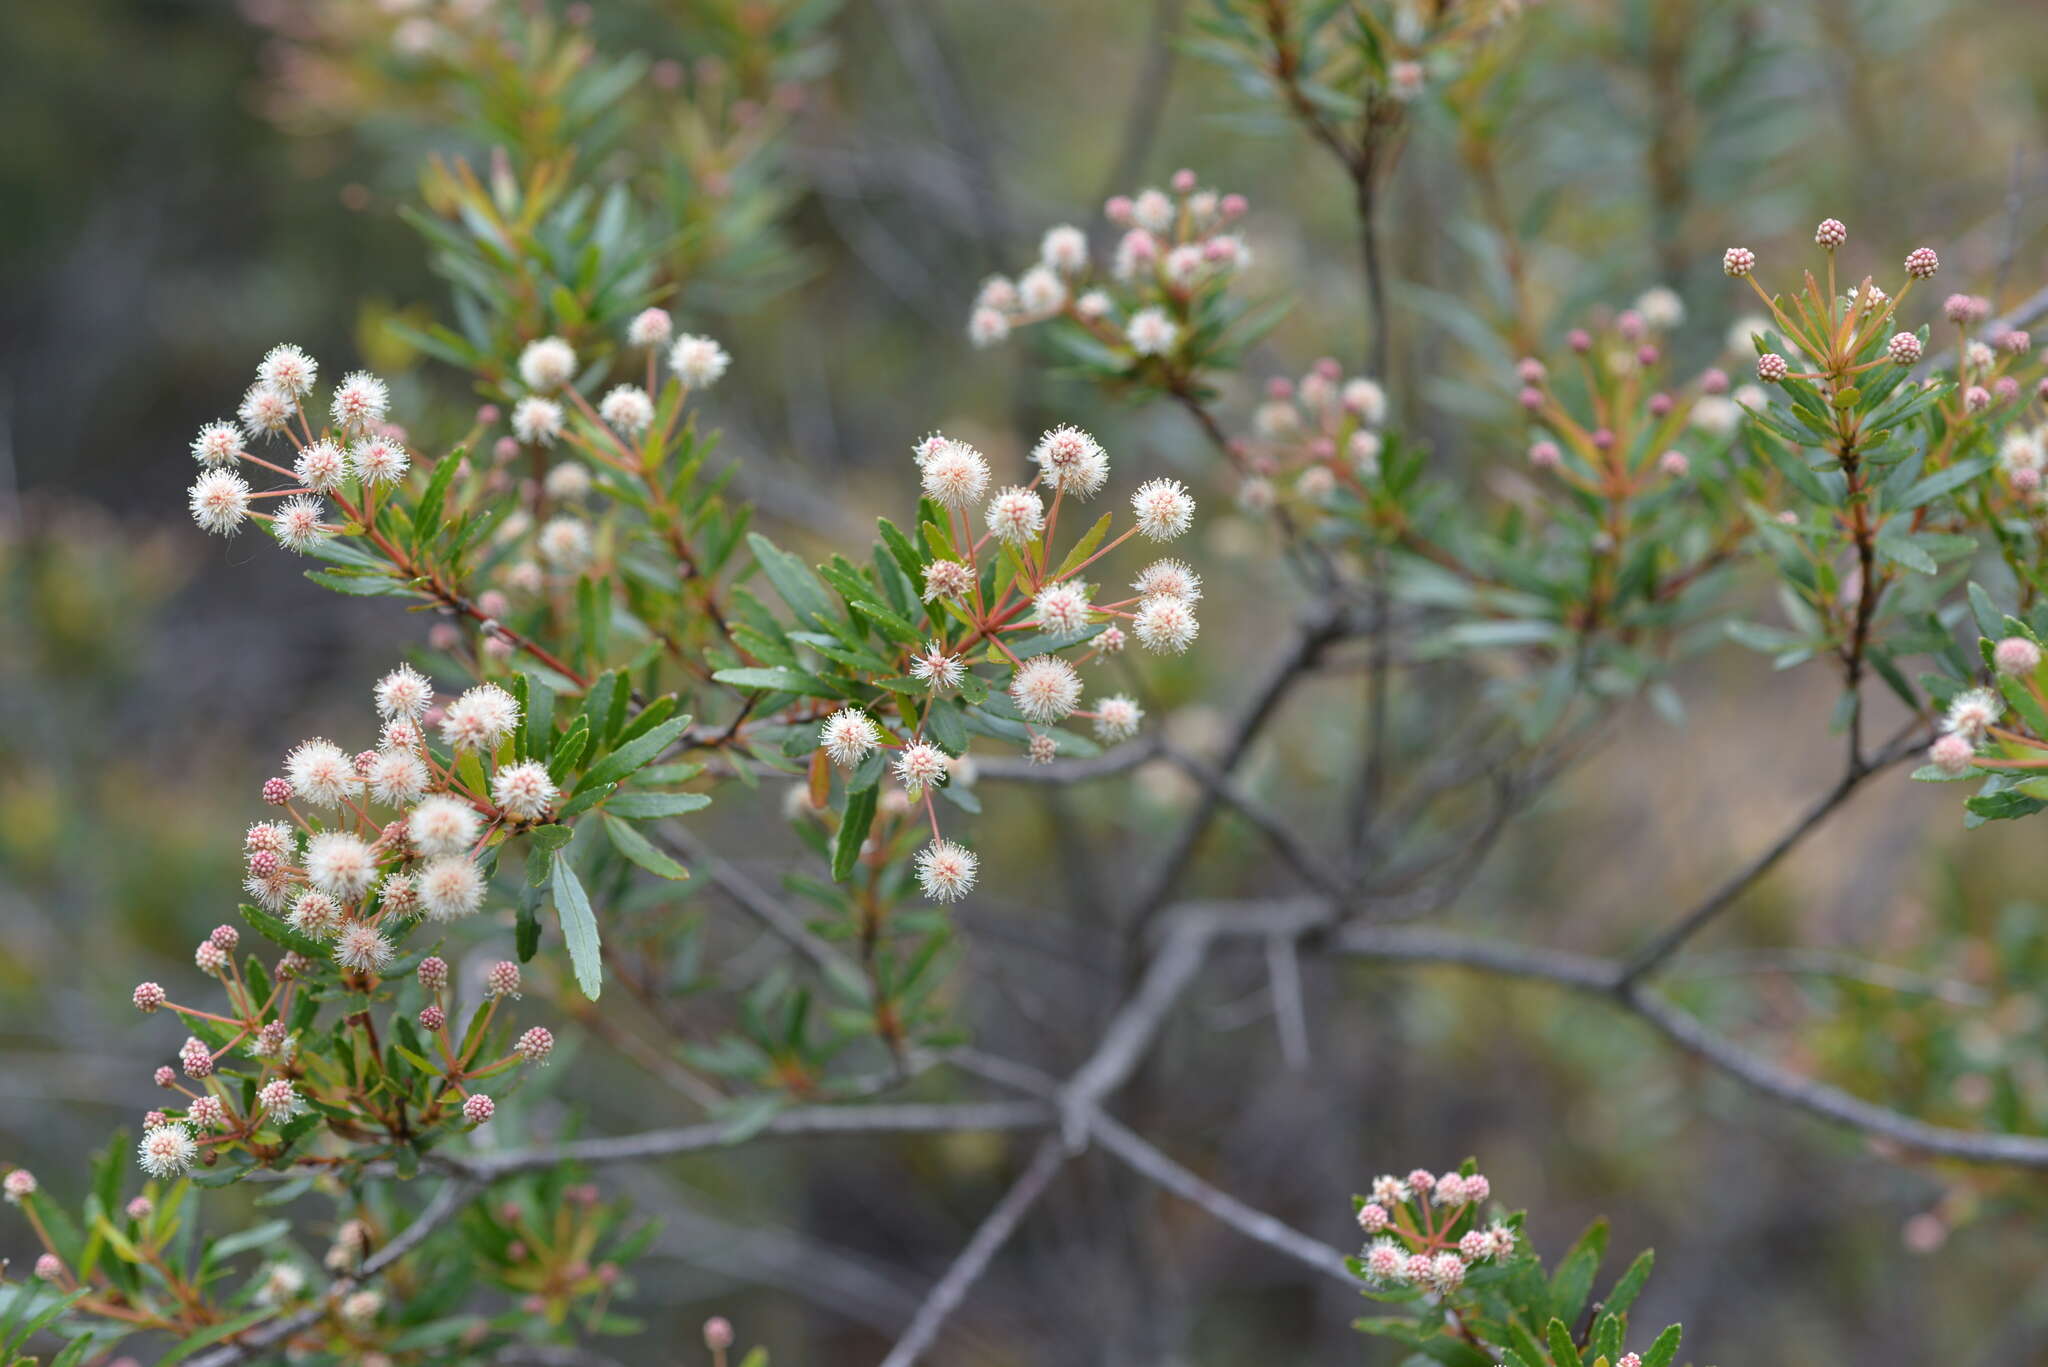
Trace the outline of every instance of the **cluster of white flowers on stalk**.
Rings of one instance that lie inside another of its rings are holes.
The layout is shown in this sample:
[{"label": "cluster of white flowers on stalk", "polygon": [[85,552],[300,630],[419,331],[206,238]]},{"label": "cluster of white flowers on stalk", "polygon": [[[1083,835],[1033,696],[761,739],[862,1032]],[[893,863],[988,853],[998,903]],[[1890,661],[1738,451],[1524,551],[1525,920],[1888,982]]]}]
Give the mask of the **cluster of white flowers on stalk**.
[{"label": "cluster of white flowers on stalk", "polygon": [[[379,681],[373,693],[381,728],[377,746],[351,755],[325,738],[307,739],[286,754],[283,775],[265,782],[262,796],[289,819],[254,824],[245,839],[247,893],[265,910],[285,917],[301,933],[330,944],[333,959],[352,974],[379,974],[395,957],[387,926],[416,917],[448,922],[480,910],[488,884],[476,858],[492,832],[544,820],[555,806],[559,791],[543,763],[502,759],[506,742],[521,721],[518,702],[497,684],[479,684],[437,708],[431,681],[403,664]],[[474,757],[482,781],[462,775],[463,760]],[[438,754],[429,739],[435,732],[444,750]]]},{"label": "cluster of white flowers on stalk", "polygon": [[[1184,535],[1193,524],[1194,498],[1178,481],[1159,477],[1141,484],[1131,497],[1132,526],[1111,538],[1104,518],[1063,557],[1055,549],[1063,509],[1100,492],[1109,477],[1109,458],[1097,439],[1076,426],[1064,425],[1046,432],[1030,452],[1037,470],[1027,482],[994,489],[990,462],[977,448],[953,438],[933,433],[912,448],[924,495],[945,510],[948,551],[924,565],[922,592],[933,634],[920,647],[905,649],[904,675],[923,685],[933,699],[968,688],[985,697],[989,682],[971,674],[977,655],[1008,669],[1007,703],[1022,724],[1026,753],[1034,763],[1050,763],[1060,748],[1053,727],[1074,717],[1089,721],[1097,738],[1113,743],[1135,735],[1145,714],[1136,699],[1120,692],[1088,700],[1080,668],[1123,649],[1132,636],[1149,651],[1183,653],[1197,637],[1201,577],[1180,559],[1158,558],[1139,570],[1126,597],[1106,598],[1084,575],[1104,557],[1133,538],[1164,543]],[[850,771],[884,752],[908,804],[923,804],[933,838],[915,860],[920,887],[933,900],[954,901],[975,887],[978,861],[968,848],[942,837],[932,799],[934,790],[958,777],[966,756],[946,753],[929,733],[929,706],[908,699],[883,718],[857,706],[837,709],[819,727],[817,746],[828,762]]]},{"label": "cluster of white flowers on stalk", "polygon": [[1485,1176],[1454,1171],[1436,1175],[1419,1168],[1403,1178],[1385,1174],[1375,1179],[1367,1197],[1355,1198],[1358,1223],[1368,1238],[1354,1267],[1370,1285],[1383,1288],[1412,1287],[1446,1296],[1458,1290],[1475,1264],[1506,1261],[1517,1248],[1517,1231],[1503,1220],[1482,1224],[1484,1207],[1492,1192]]},{"label": "cluster of white flowers on stalk", "polygon": [[1245,197],[1201,188],[1193,170],[1181,170],[1172,177],[1170,191],[1151,188],[1108,200],[1104,214],[1120,234],[1105,264],[1094,260],[1085,231],[1071,224],[1052,227],[1042,237],[1038,262],[1014,279],[998,275],[983,283],[969,315],[968,335],[977,347],[999,344],[1019,327],[1062,317],[1074,321],[1098,340],[1136,360],[1172,357],[1185,340],[1199,302],[1227,288],[1250,262],[1250,250],[1233,226],[1247,210]]},{"label": "cluster of white flowers on stalk", "polygon": [[[607,387],[594,405],[577,386],[584,367],[572,344],[552,335],[527,344],[516,367],[526,392],[512,404],[509,432],[492,445],[492,481],[503,489],[515,486],[523,463],[530,462],[535,474],[520,487],[519,505],[508,512],[494,532],[494,543],[504,549],[485,610],[494,619],[516,602],[540,597],[552,585],[572,584],[599,563],[606,545],[590,505],[607,491],[601,480],[616,474],[631,480],[643,477],[675,428],[687,396],[711,388],[727,373],[731,357],[710,337],[677,333],[669,312],[651,306],[633,317],[624,331],[628,352],[644,354],[644,374]],[[487,632],[483,648],[500,654],[509,647]]]},{"label": "cluster of white flowers on stalk", "polygon": [[[521,713],[516,700],[494,684],[479,685],[437,708],[430,680],[404,664],[378,682],[373,697],[382,726],[379,746],[351,756],[324,738],[303,741],[286,756],[283,775],[264,782],[263,798],[285,818],[254,823],[245,835],[246,891],[258,905],[305,938],[322,943],[347,982],[370,990],[398,959],[396,939],[415,920],[447,921],[479,910],[489,883],[475,857],[494,831],[544,820],[559,796],[544,765],[500,760]],[[295,991],[315,964],[293,951],[278,963],[266,992],[236,962],[239,931],[223,924],[196,947],[193,963],[223,988],[233,1016],[180,1005],[155,981],[138,984],[131,1001],[145,1015],[168,1010],[213,1038],[188,1037],[178,1052],[179,1068],[158,1067],[156,1083],[187,1098],[182,1116],[154,1109],[146,1117],[137,1161],[152,1177],[169,1178],[190,1169],[208,1145],[252,1142],[310,1112],[313,1102],[304,1088],[318,1075],[300,1069],[296,1037],[285,1024]],[[536,1026],[505,1061],[451,1077],[449,1102],[470,1125],[491,1119],[491,1099],[464,1090],[461,1080],[546,1056],[552,1037]],[[434,1000],[418,1017],[430,1034],[445,1031],[446,963],[431,956],[417,964],[418,978]],[[248,1094],[219,1075],[224,1061],[239,1046],[259,1067]],[[507,962],[491,970],[486,1001],[518,995],[518,967]],[[444,750],[437,754],[428,733],[436,731]],[[457,1057],[442,1033],[443,1057]]]},{"label": "cluster of white flowers on stalk", "polygon": [[[188,504],[195,523],[208,532],[228,536],[252,519],[264,523],[282,546],[304,554],[341,529],[326,505],[330,498],[348,522],[367,523],[378,495],[403,479],[411,465],[402,430],[388,424],[389,392],[385,382],[363,370],[348,374],[332,389],[325,422],[316,430],[308,406],[320,372],[316,360],[296,346],[281,343],[266,354],[238,408],[238,420],[208,422],[191,442],[191,454],[203,469],[188,491]],[[286,481],[281,487],[253,490],[244,469]],[[275,460],[250,448],[268,447]],[[280,499],[269,512],[258,505]]]},{"label": "cluster of white flowers on stalk", "polygon": [[1267,382],[1265,397],[1253,415],[1253,436],[1233,442],[1231,452],[1242,474],[1237,501],[1248,512],[1264,512],[1290,499],[1315,508],[1326,506],[1342,487],[1356,491],[1379,475],[1387,401],[1383,388],[1370,377],[1345,378],[1339,361],[1325,357],[1297,383],[1280,376]]}]

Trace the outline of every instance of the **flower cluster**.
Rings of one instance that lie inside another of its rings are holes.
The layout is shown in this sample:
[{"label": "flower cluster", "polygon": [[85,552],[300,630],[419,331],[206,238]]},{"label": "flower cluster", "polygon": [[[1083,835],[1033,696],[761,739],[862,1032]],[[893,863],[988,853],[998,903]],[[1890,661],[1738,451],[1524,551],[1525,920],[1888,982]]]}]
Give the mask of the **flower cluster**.
[{"label": "flower cluster", "polygon": [[1187,369],[1210,341],[1201,335],[1219,300],[1250,262],[1250,250],[1235,226],[1248,209],[1244,196],[1202,188],[1194,171],[1182,169],[1171,178],[1169,191],[1151,188],[1109,199],[1104,212],[1119,235],[1105,262],[1095,259],[1086,232],[1073,225],[1054,226],[1043,234],[1038,262],[1015,279],[998,276],[984,282],[974,302],[968,325],[969,338],[979,347],[1000,343],[1019,327],[1061,318],[1107,352],[1122,370],[1137,371],[1151,365],[1169,373]]},{"label": "flower cluster", "polygon": [[1460,1288],[1475,1264],[1508,1261],[1517,1248],[1517,1231],[1503,1220],[1480,1224],[1492,1189],[1484,1175],[1454,1171],[1436,1175],[1418,1168],[1404,1178],[1386,1174],[1374,1179],[1369,1197],[1355,1200],[1358,1223],[1369,1238],[1358,1260],[1363,1277],[1374,1287],[1412,1287],[1446,1296]]},{"label": "flower cluster", "polygon": [[477,858],[494,837],[545,820],[559,802],[559,790],[545,763],[510,759],[507,743],[522,722],[519,704],[503,687],[485,682],[436,707],[432,682],[403,664],[379,681],[373,693],[381,728],[376,747],[350,754],[326,738],[305,739],[285,756],[282,775],[265,783],[263,797],[289,819],[254,824],[245,838],[246,891],[264,911],[285,917],[296,932],[328,947],[334,960],[349,973],[375,975],[390,967],[396,952],[388,931],[417,917],[441,923],[472,915],[483,906],[488,880]]},{"label": "flower cluster", "polygon": [[1298,383],[1279,376],[1267,382],[1264,399],[1253,415],[1253,436],[1232,442],[1231,453],[1243,475],[1236,494],[1239,505],[1249,512],[1264,512],[1289,501],[1320,509],[1341,487],[1362,493],[1361,485],[1379,476],[1388,401],[1381,385],[1367,376],[1345,378],[1336,359],[1320,359]]},{"label": "flower cluster", "polygon": [[[320,375],[317,361],[297,346],[281,343],[267,352],[237,410],[237,421],[214,421],[203,426],[191,443],[191,455],[203,467],[187,494],[192,519],[205,531],[228,536],[252,519],[263,523],[282,546],[302,554],[313,550],[343,527],[331,520],[328,499],[352,522],[368,519],[378,494],[404,480],[411,463],[402,430],[388,423],[389,391],[382,379],[361,370],[345,376],[331,391],[325,421],[316,432],[308,408]],[[253,490],[243,470],[262,471],[286,483],[263,491]],[[280,437],[290,451],[273,461],[249,448],[278,448]],[[258,505],[281,499],[268,513]]]},{"label": "flower cluster", "polygon": [[[1179,559],[1159,558],[1139,569],[1123,596],[1106,595],[1085,573],[1128,540],[1169,543],[1190,530],[1194,498],[1178,481],[1158,477],[1142,484],[1130,497],[1132,525],[1111,539],[1111,514],[1102,515],[1062,554],[1057,548],[1062,513],[1100,493],[1109,478],[1109,458],[1097,439],[1075,426],[1046,431],[1030,453],[1037,470],[1025,482],[995,487],[989,460],[973,446],[942,434],[927,436],[912,449],[928,509],[941,520],[922,524],[928,553],[905,560],[916,567],[927,632],[911,634],[896,645],[906,689],[889,692],[885,710],[848,706],[833,710],[816,732],[817,757],[852,775],[885,759],[901,790],[897,811],[922,803],[932,840],[916,857],[917,878],[928,898],[953,901],[974,888],[978,864],[973,852],[940,834],[932,794],[961,771],[965,735],[940,733],[941,700],[956,698],[1002,724],[993,729],[1020,740],[1032,762],[1048,763],[1062,750],[1060,723],[1085,719],[1101,742],[1123,741],[1136,733],[1145,714],[1136,700],[1123,692],[1089,697],[1079,668],[1124,649],[1131,638],[1152,652],[1183,653],[1199,633],[1200,575]],[[979,660],[1007,670],[1006,686],[999,696],[974,669]]]}]

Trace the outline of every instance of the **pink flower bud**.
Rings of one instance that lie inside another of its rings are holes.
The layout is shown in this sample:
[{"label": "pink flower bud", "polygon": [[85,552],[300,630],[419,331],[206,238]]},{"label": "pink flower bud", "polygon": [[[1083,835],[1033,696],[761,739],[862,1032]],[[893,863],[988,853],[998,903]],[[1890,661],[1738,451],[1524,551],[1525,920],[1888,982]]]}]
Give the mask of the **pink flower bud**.
[{"label": "pink flower bud", "polygon": [[417,1018],[420,1026],[430,1032],[438,1032],[446,1023],[445,1011],[437,1005],[429,1005],[420,1011]]},{"label": "pink flower bud", "polygon": [[703,1327],[703,1338],[707,1348],[715,1352],[724,1350],[730,1347],[734,1341],[734,1330],[729,1321],[722,1317],[712,1317],[706,1321]]},{"label": "pink flower bud", "polygon": [[158,984],[152,981],[141,982],[134,990],[132,1000],[136,1008],[145,1013],[153,1013],[161,1007],[167,999],[166,991]]},{"label": "pink flower bud", "polygon": [[2000,640],[1994,648],[1993,655],[1994,666],[2000,674],[2011,676],[2027,675],[2035,672],[2041,662],[2041,650],[2034,642],[2024,637],[2012,636]]},{"label": "pink flower bud", "polygon": [[1916,279],[1927,279],[1935,275],[1939,267],[1938,255],[1930,248],[1920,247],[1909,253],[1904,262],[1904,268],[1908,275]]},{"label": "pink flower bud", "polygon": [[1198,184],[1196,173],[1190,169],[1183,168],[1175,172],[1171,178],[1170,184],[1175,193],[1184,194],[1192,192]]},{"label": "pink flower bud", "polygon": [[1704,372],[1700,377],[1699,386],[1703,394],[1718,395],[1724,394],[1730,389],[1730,380],[1726,372],[1715,367]]},{"label": "pink flower bud", "polygon": [[1659,457],[1659,468],[1667,476],[1676,479],[1683,479],[1689,472],[1689,460],[1685,454],[1676,450],[1668,450]]},{"label": "pink flower bud", "polygon": [[1785,379],[1789,372],[1789,365],[1784,357],[1776,353],[1765,353],[1759,357],[1757,365],[1757,378],[1766,383],[1777,383]]},{"label": "pink flower bud", "polygon": [[282,806],[289,802],[292,792],[290,784],[280,776],[265,780],[261,788],[261,798],[265,803],[275,806]]},{"label": "pink flower bud", "polygon": [[1757,259],[1753,251],[1742,247],[1731,247],[1724,252],[1723,265],[1724,272],[1727,276],[1738,278],[1748,276],[1754,269]]},{"label": "pink flower bud", "polygon": [[1831,250],[1845,244],[1847,236],[1847,228],[1839,219],[1826,218],[1818,226],[1815,233],[1815,242],[1827,249]]},{"label": "pink flower bud", "polygon": [[490,1096],[481,1093],[473,1093],[463,1102],[462,1111],[465,1121],[472,1125],[481,1125],[491,1120],[495,1111],[495,1104]]}]

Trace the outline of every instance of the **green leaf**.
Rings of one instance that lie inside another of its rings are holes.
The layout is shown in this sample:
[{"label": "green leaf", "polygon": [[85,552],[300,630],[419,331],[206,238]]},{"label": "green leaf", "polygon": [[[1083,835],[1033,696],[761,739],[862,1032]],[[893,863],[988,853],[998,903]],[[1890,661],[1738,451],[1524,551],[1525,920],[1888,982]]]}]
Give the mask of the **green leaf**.
[{"label": "green leaf", "polygon": [[1654,1250],[1645,1250],[1631,1264],[1607,1295],[1602,1304],[1603,1310],[1617,1315],[1626,1313],[1642,1290],[1654,1265]]},{"label": "green leaf", "polygon": [[749,532],[747,541],[763,571],[802,627],[812,627],[820,616],[828,619],[835,616],[832,601],[813,573],[796,557],[778,547],[766,537],[757,532]]},{"label": "green leaf", "polygon": [[879,783],[848,794],[843,818],[833,846],[832,871],[835,882],[846,882],[852,875],[878,807]]},{"label": "green leaf", "polygon": [[608,811],[602,813],[604,829],[617,851],[633,863],[665,879],[681,881],[689,877],[688,870],[623,820],[613,817]]},{"label": "green leaf", "polygon": [[330,958],[329,951],[324,944],[302,933],[282,919],[261,908],[248,904],[242,904],[240,910],[250,925],[267,938],[285,948],[318,962]]},{"label": "green leaf", "polygon": [[1675,1358],[1682,1336],[1681,1326],[1674,1324],[1665,1329],[1656,1339],[1648,1353],[1643,1355],[1644,1367],[1668,1367]]},{"label": "green leaf", "polygon": [[578,984],[588,999],[598,1000],[603,977],[598,927],[586,893],[564,849],[552,855],[552,887],[556,909]]},{"label": "green leaf", "polygon": [[688,793],[627,793],[614,796],[604,804],[604,810],[614,816],[629,820],[645,820],[679,816],[705,808],[713,801],[708,794]]},{"label": "green leaf", "polygon": [[579,792],[623,781],[655,759],[679,737],[688,724],[688,717],[675,717],[622,745],[590,768],[576,785]]},{"label": "green leaf", "polygon": [[1990,457],[1981,455],[1965,459],[1921,479],[1905,492],[1898,504],[1899,510],[1912,510],[1961,487],[1991,469],[1993,462]]},{"label": "green leaf", "polygon": [[716,671],[712,676],[715,681],[741,688],[783,692],[834,699],[840,695],[813,675],[788,667],[770,666],[733,668]]},{"label": "green leaf", "polygon": [[1581,1358],[1568,1328],[1559,1318],[1551,1318],[1546,1329],[1546,1336],[1555,1367],[1581,1367]]}]

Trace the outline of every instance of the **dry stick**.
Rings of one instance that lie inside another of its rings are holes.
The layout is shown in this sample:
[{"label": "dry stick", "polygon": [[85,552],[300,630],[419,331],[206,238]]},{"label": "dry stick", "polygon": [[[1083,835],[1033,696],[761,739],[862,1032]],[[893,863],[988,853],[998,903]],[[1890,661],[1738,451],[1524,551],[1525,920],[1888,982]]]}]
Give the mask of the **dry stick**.
[{"label": "dry stick", "polygon": [[187,1360],[190,1367],[231,1367],[319,1322],[342,1297],[414,1250],[464,1206],[475,1184],[460,1176],[444,1183],[429,1203],[406,1229],[363,1262],[355,1277],[338,1279],[323,1299],[289,1315],[265,1321],[245,1332],[236,1342]]},{"label": "dry stick", "polygon": [[850,973],[858,980],[859,972],[852,961],[808,929],[802,918],[732,864],[716,854],[710,847],[679,823],[671,823],[662,830],[673,851],[705,870],[739,907],[765,924],[769,929],[811,960],[820,971],[833,976]]},{"label": "dry stick", "polygon": [[[1275,661],[1241,712],[1214,770],[1221,775],[1231,774],[1295,680],[1342,631],[1343,613],[1326,600],[1312,608],[1299,626],[1294,641]],[[1207,788],[1133,898],[1134,918],[1129,930],[1132,941],[1143,939],[1225,799],[1215,788]]]},{"label": "dry stick", "polygon": [[934,1340],[945,1323],[1067,1161],[1068,1149],[1056,1136],[1050,1136],[1042,1141],[1022,1175],[992,1210],[922,1304],[906,1331],[883,1361],[882,1367],[911,1367]]},{"label": "dry stick", "polygon": [[[1869,776],[1913,753],[1919,747],[1900,735],[1872,760],[1853,759],[1837,782],[1792,825],[1775,842],[1690,911],[1626,961],[1616,986],[1625,990],[1671,957],[1691,938],[1734,903],[1843,804]],[[1917,727],[1917,719],[1908,726],[1907,734]]]},{"label": "dry stick", "polygon": [[1219,1220],[1259,1242],[1354,1288],[1358,1283],[1345,1266],[1345,1254],[1240,1201],[1208,1183],[1111,1118],[1098,1114],[1091,1121],[1091,1130],[1103,1147],[1150,1181],[1186,1199]]}]

